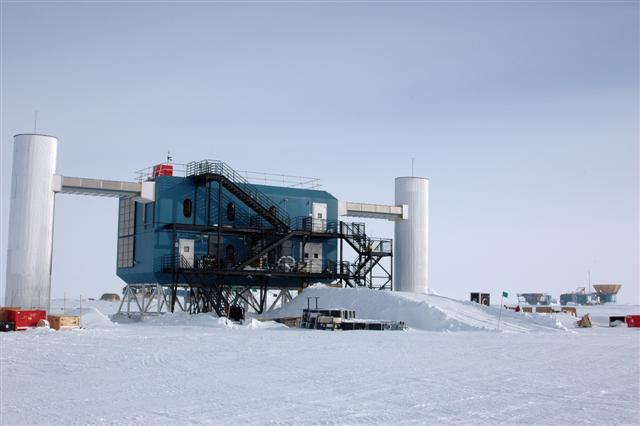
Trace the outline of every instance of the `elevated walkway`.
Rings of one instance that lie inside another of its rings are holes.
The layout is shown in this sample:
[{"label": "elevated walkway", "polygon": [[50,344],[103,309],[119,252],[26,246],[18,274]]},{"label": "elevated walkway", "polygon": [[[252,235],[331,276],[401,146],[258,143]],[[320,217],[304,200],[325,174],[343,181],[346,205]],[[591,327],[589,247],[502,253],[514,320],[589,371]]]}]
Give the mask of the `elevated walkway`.
[{"label": "elevated walkway", "polygon": [[394,221],[408,218],[408,208],[404,205],[388,205],[352,202],[346,201],[339,201],[339,215],[344,216],[368,218],[382,219]]},{"label": "elevated walkway", "polygon": [[142,202],[148,202],[155,201],[155,182],[134,182],[107,180],[88,178],[53,175],[54,182],[53,189],[56,193],[121,198],[137,197]]}]

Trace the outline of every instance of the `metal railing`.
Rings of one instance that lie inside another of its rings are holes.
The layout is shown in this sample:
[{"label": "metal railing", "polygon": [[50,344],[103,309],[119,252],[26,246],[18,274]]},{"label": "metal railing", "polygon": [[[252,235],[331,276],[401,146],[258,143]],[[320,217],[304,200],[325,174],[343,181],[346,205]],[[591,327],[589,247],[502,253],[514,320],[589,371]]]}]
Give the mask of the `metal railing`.
[{"label": "metal railing", "polygon": [[336,220],[332,220],[320,219],[307,216],[298,216],[290,219],[288,225],[291,230],[312,232],[317,233],[329,233],[334,234],[338,233],[339,226],[341,222]]},{"label": "metal railing", "polygon": [[369,238],[369,246],[367,246],[367,250],[374,253],[392,253],[392,240],[390,239],[373,238]]},{"label": "metal railing", "polygon": [[251,183],[287,187],[292,188],[315,189],[321,187],[320,179],[311,177],[279,174],[274,174],[261,172],[245,171],[237,171],[241,174]]},{"label": "metal railing", "polygon": [[234,184],[279,220],[284,223],[288,223],[289,219],[289,215],[277,205],[279,204],[260,191],[244,177],[225,163],[217,160],[203,160],[188,163],[186,167],[186,176],[199,176],[207,174],[213,174],[222,176]]},{"label": "metal railing", "polygon": [[[251,171],[237,170],[235,171],[244,178],[248,183],[304,189],[316,189],[322,186],[319,178],[310,177]],[[170,165],[173,167],[173,171],[172,176],[187,177],[187,164],[170,162],[172,163],[161,163],[138,170],[134,173],[136,182],[141,182],[155,179],[154,172],[157,166]],[[215,160],[204,160],[207,161],[217,161]]]},{"label": "metal railing", "polygon": [[166,254],[161,257],[161,265],[162,271],[172,271],[180,269],[192,269],[195,265],[190,263],[185,257],[177,253],[175,254]]},{"label": "metal railing", "polygon": [[[340,274],[345,275],[353,272],[357,266],[347,261],[337,262],[331,260],[309,259],[297,261],[292,264],[274,263],[275,264],[266,263],[257,267],[249,267],[245,268],[245,272],[256,271],[287,273],[298,274],[302,273],[315,274]],[[233,270],[237,262],[227,259],[217,260],[215,256],[204,255],[195,257],[192,264],[182,256],[178,254],[166,254],[161,257],[162,270],[166,272],[182,270],[201,271],[216,271]]]},{"label": "metal railing", "polygon": [[346,237],[350,237],[358,239],[362,239],[366,237],[365,230],[365,224],[361,223],[353,222],[355,223],[340,222],[340,233]]},{"label": "metal railing", "polygon": [[[166,165],[164,163],[148,167],[135,171],[135,180],[140,183],[146,181],[155,179],[154,172],[158,166]],[[168,165],[173,166],[172,176],[182,177],[186,177],[186,165],[177,163],[166,163]]]}]

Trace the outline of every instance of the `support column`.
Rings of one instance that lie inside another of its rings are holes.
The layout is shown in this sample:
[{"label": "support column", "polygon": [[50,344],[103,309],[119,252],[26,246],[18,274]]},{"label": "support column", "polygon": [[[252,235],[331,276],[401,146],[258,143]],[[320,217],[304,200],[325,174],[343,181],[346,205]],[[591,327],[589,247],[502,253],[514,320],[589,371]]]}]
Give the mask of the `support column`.
[{"label": "support column", "polygon": [[429,179],[416,177],[400,177],[395,179],[395,205],[407,205],[406,219],[396,220],[395,225],[395,235],[393,259],[394,263],[393,270],[395,276],[393,280],[394,291],[401,291],[419,293],[428,293],[428,267],[429,209],[428,197],[429,193]]},{"label": "support column", "polygon": [[21,134],[14,136],[12,182],[11,186],[5,297],[6,305],[27,308],[41,308],[49,310],[51,279],[54,208],[54,192],[53,181],[56,170],[57,148],[58,141],[55,137],[36,134]]}]

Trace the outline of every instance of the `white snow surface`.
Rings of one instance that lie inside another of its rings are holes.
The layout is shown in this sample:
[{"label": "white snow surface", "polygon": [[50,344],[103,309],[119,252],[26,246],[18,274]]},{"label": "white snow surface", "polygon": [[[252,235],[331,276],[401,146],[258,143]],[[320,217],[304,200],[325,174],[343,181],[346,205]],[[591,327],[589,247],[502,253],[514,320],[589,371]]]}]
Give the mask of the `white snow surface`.
[{"label": "white snow surface", "polygon": [[[83,329],[58,331],[42,329],[0,334],[0,425],[143,424],[238,424],[245,425],[354,424],[362,425],[447,424],[639,425],[640,421],[640,329],[604,327],[606,315],[640,313],[639,306],[578,307],[580,316],[589,311],[597,324],[593,329],[575,329],[572,317],[503,312],[503,332],[495,332],[498,308],[485,308],[443,297],[317,288],[307,289],[279,314],[307,305],[305,297],[320,294],[319,306],[355,308],[359,317],[405,320],[412,328],[404,332],[351,331],[342,332],[290,329],[274,322],[249,319],[243,326],[205,314],[190,316],[182,313],[146,319],[140,322],[113,323],[107,315],[114,313],[119,303],[83,302]],[[78,312],[78,302],[66,300],[67,312]],[[52,301],[52,313],[61,312],[62,301]]]}]

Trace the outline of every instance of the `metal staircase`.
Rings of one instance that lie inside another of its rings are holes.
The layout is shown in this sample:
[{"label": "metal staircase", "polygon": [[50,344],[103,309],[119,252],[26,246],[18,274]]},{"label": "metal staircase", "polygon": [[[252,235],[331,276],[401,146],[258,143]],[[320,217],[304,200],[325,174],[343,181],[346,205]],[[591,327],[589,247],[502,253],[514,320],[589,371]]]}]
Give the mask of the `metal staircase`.
[{"label": "metal staircase", "polygon": [[[340,231],[341,237],[356,251],[357,256],[354,262],[350,264],[349,277],[347,284],[353,286],[362,286],[372,288],[387,289],[387,284],[391,283],[391,273],[379,264],[383,258],[392,256],[392,239],[387,239],[371,238],[366,235],[364,223],[350,223],[340,222]],[[373,271],[376,266],[380,266],[386,275],[381,277],[373,276]],[[378,278],[384,278],[385,282],[380,286],[373,282]]]},{"label": "metal staircase", "polygon": [[288,231],[290,218],[284,209],[262,192],[258,190],[256,186],[250,183],[241,175],[222,161],[212,160],[203,160],[188,163],[186,167],[186,177],[202,178],[219,181],[222,187],[235,196],[270,223],[275,228],[281,231]]},{"label": "metal staircase", "polygon": [[172,296],[171,311],[173,312],[177,295],[177,290],[179,282],[179,274],[183,277],[185,283],[189,289],[191,302],[189,305],[189,310],[192,314],[204,312],[215,312],[219,316],[225,316],[225,311],[228,297],[225,293],[225,288],[215,285],[211,285],[211,277],[202,273],[201,269],[192,264],[182,256],[177,254],[165,255],[162,259],[162,270],[165,272],[170,272],[177,275],[172,288]]}]

